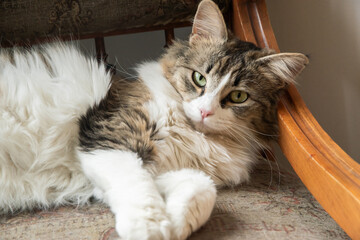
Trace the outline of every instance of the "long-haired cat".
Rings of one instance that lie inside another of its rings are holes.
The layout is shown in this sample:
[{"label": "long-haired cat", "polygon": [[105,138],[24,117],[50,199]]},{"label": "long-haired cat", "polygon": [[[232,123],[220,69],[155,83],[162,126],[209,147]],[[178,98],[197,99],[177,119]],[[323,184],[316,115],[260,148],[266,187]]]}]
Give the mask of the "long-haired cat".
[{"label": "long-haired cat", "polygon": [[292,53],[278,54],[237,39],[228,32],[220,11],[212,1],[204,0],[199,5],[189,41],[176,41],[157,62],[148,62],[138,66],[138,79],[127,80],[110,76],[102,65],[80,53],[75,47],[63,44],[55,44],[34,48],[28,51],[3,50],[0,55],[0,206],[2,214],[26,209],[52,207],[65,204],[84,204],[93,196],[107,203],[115,215],[117,232],[124,239],[184,239],[206,222],[214,206],[217,186],[237,184],[249,178],[249,170],[258,157],[259,150],[265,147],[277,134],[276,108],[279,97],[286,87],[303,69],[309,60],[302,54]]}]

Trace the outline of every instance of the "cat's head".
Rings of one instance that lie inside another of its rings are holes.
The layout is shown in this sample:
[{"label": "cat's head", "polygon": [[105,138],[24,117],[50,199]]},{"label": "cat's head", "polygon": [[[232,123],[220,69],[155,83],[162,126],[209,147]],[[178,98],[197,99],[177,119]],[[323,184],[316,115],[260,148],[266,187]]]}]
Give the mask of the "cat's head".
[{"label": "cat's head", "polygon": [[276,113],[277,105],[280,95],[304,68],[308,61],[305,55],[297,53],[276,53],[271,50],[258,48],[254,44],[238,40],[228,31],[221,13],[216,4],[209,0],[203,0],[199,6],[194,21],[189,41],[176,41],[163,56],[161,60],[166,77],[176,89],[182,97],[184,111],[187,117],[196,129],[206,134],[227,134],[235,137],[242,134],[258,135],[261,139],[277,136],[277,117]]}]

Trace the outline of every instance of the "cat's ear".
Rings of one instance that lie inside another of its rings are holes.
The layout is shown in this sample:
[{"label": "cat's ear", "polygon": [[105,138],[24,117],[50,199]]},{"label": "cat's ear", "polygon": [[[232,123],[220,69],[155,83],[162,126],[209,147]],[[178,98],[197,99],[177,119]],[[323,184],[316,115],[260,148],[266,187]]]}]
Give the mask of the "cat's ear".
[{"label": "cat's ear", "polygon": [[227,29],[222,13],[218,7],[213,1],[209,0],[202,0],[199,5],[194,19],[191,36],[190,37],[190,44],[191,44],[200,38],[209,38],[209,37],[217,39],[226,41],[228,37]]},{"label": "cat's ear", "polygon": [[266,67],[266,71],[270,71],[273,74],[277,75],[281,79],[286,82],[290,83],[294,83],[297,76],[302,72],[305,67],[309,62],[308,58],[304,54],[298,53],[277,53],[279,54],[274,54],[262,57],[256,60],[256,62],[261,64],[261,65]]}]

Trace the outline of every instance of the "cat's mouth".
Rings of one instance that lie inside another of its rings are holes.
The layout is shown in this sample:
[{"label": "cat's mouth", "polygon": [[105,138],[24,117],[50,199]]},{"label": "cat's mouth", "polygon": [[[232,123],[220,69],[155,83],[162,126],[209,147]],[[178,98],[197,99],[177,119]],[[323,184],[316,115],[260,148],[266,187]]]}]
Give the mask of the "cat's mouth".
[{"label": "cat's mouth", "polygon": [[217,129],[213,126],[215,125],[212,120],[210,116],[209,118],[203,119],[202,119],[199,121],[192,121],[195,129],[198,131],[206,134],[207,133],[212,133],[217,132]]},{"label": "cat's mouth", "polygon": [[217,124],[216,114],[214,113],[209,114],[209,113],[205,116],[203,112],[195,106],[193,104],[185,102],[184,105],[184,111],[186,116],[193,126],[195,130],[196,130],[203,133],[211,133],[218,132],[219,128],[220,128],[219,124]]}]

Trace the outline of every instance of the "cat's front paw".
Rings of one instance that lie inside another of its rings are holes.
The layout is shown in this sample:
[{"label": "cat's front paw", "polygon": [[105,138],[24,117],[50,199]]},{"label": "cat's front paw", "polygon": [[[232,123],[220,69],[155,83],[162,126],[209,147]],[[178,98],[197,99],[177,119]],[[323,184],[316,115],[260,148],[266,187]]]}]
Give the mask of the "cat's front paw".
[{"label": "cat's front paw", "polygon": [[209,218],[215,204],[216,196],[216,189],[214,184],[210,177],[203,172],[191,169],[183,169],[181,170],[167,173],[157,179],[158,188],[161,188],[166,200],[166,210],[170,218],[171,224],[171,239],[185,239],[193,232],[200,228]]},{"label": "cat's front paw", "polygon": [[165,203],[159,194],[154,192],[147,194],[137,198],[133,198],[129,203],[127,198],[127,204],[120,204],[118,209],[114,203],[113,206],[113,212],[115,213],[116,223],[116,230],[121,238],[124,240],[166,240],[170,239],[171,223],[167,215]]},{"label": "cat's front paw", "polygon": [[129,221],[128,224],[129,226],[124,229],[124,224],[119,222],[116,223],[116,229],[121,238],[125,240],[136,240],[140,239],[149,240],[166,240],[170,239],[170,222],[166,219],[160,221],[149,219],[136,219],[138,220]]},{"label": "cat's front paw", "polygon": [[166,240],[170,239],[170,222],[166,215],[153,211],[153,209],[143,209],[143,213],[136,217],[132,218],[116,217],[116,230],[122,240]]}]

